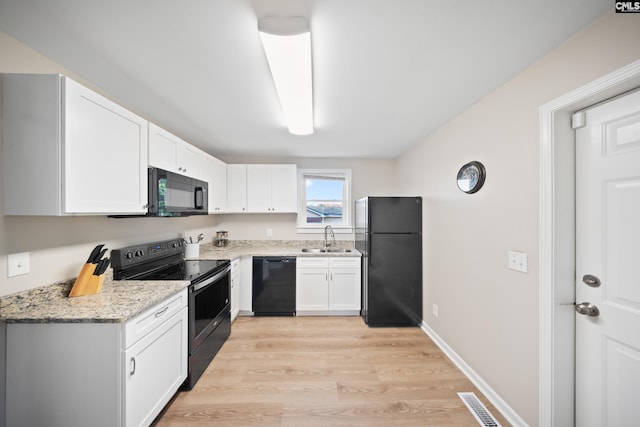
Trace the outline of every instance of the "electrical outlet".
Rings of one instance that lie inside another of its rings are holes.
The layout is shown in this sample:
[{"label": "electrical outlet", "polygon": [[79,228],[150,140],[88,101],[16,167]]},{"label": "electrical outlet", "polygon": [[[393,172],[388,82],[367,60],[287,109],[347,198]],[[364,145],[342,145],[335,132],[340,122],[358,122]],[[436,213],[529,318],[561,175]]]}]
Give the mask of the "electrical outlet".
[{"label": "electrical outlet", "polygon": [[528,272],[528,265],[527,254],[513,251],[508,251],[508,268],[514,270],[526,273]]},{"label": "electrical outlet", "polygon": [[7,273],[8,277],[12,277],[26,274],[30,273],[30,257],[28,252],[23,253],[13,254],[8,255],[8,266]]},{"label": "electrical outlet", "polygon": [[268,237],[272,237],[273,235],[273,230],[271,228],[267,228],[266,231],[267,238]]},{"label": "electrical outlet", "polygon": [[438,317],[438,306],[435,304],[433,304],[432,307],[432,312],[435,317]]}]

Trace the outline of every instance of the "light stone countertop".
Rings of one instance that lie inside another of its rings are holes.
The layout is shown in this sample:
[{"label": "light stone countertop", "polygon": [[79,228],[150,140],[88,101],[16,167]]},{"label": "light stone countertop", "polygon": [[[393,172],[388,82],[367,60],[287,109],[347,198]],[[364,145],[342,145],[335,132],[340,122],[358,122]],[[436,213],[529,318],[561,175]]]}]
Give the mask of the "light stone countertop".
[{"label": "light stone countertop", "polygon": [[244,256],[268,256],[323,257],[361,257],[361,253],[354,248],[354,242],[350,241],[336,241],[336,248],[341,248],[348,249],[352,252],[334,253],[314,253],[302,252],[302,248],[322,248],[323,242],[319,241],[281,240],[231,240],[227,247],[217,247],[212,244],[201,244],[200,249],[200,253],[198,259],[232,259]]},{"label": "light stone countertop", "polygon": [[[125,322],[140,313],[190,285],[188,281],[113,281],[112,276],[112,269],[108,269],[102,290],[99,294],[69,298],[68,295],[73,285],[74,280],[52,284],[0,298],[0,322],[13,323],[116,323]],[[211,244],[201,244],[199,259],[232,259],[244,256],[317,256],[360,257],[361,253],[354,249],[354,242],[338,241],[335,247],[348,249],[352,252],[336,253],[302,253],[301,248],[322,248],[322,241],[295,241],[265,240],[263,241],[230,241],[228,246],[223,248],[216,247]]]},{"label": "light stone countertop", "polygon": [[0,322],[13,323],[118,323],[125,322],[165,299],[177,293],[189,285],[189,281],[115,281],[107,277],[100,293],[95,295],[80,296],[69,298],[68,295],[75,281],[62,282],[8,296],[0,299]]}]

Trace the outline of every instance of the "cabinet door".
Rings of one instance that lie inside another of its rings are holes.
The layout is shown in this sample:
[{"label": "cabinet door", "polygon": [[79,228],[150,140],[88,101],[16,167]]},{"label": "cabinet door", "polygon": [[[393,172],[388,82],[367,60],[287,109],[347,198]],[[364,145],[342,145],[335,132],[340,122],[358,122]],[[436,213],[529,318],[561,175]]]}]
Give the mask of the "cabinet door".
[{"label": "cabinet door", "polygon": [[147,143],[148,125],[147,121],[68,78],[64,78],[65,98],[64,187],[64,213],[82,214],[115,213],[144,213],[147,202]]},{"label": "cabinet door", "polygon": [[149,166],[155,167],[183,175],[198,179],[204,178],[201,172],[200,162],[204,153],[180,138],[152,123],[149,123]]},{"label": "cabinet door", "polygon": [[361,306],[361,285],[360,281],[361,275],[359,269],[332,269],[329,273],[329,310],[360,310]]},{"label": "cabinet door", "polygon": [[186,378],[187,374],[187,359],[188,321],[187,306],[182,310],[124,352],[125,382],[125,402],[126,426],[148,426],[162,410],[172,397]]},{"label": "cabinet door", "polygon": [[231,263],[231,299],[230,303],[231,319],[232,323],[238,315],[240,308],[240,259],[234,259]]},{"label": "cabinet door", "polygon": [[240,272],[239,276],[240,290],[240,305],[239,310],[242,312],[248,313],[252,312],[252,274],[253,276],[252,267],[252,257],[240,257]]},{"label": "cabinet door", "polygon": [[242,164],[229,164],[227,167],[227,212],[232,213],[243,213],[247,211],[246,165]]},{"label": "cabinet door", "polygon": [[195,147],[183,141],[182,141],[177,152],[177,159],[178,173],[198,179],[204,179],[200,166],[201,162],[201,158],[205,154]]},{"label": "cabinet door", "polygon": [[328,294],[328,271],[325,269],[297,269],[296,274],[296,312],[311,311],[325,311],[329,309]]},{"label": "cabinet door", "polygon": [[294,213],[297,212],[297,172],[296,165],[290,165],[271,165],[270,171],[271,181],[271,212],[290,212]]},{"label": "cabinet door", "polygon": [[201,170],[204,181],[208,182],[209,187],[208,198],[209,214],[215,214],[226,213],[227,175],[226,164],[213,156],[203,153],[201,160]]},{"label": "cabinet door", "polygon": [[212,181],[209,182],[209,194],[210,200],[209,205],[210,213],[225,213],[227,210],[227,165],[219,159],[212,157],[211,165],[212,169]]},{"label": "cabinet door", "polygon": [[177,137],[152,123],[149,123],[149,133],[148,162],[149,166],[155,167],[177,173],[179,173],[177,165],[178,148],[180,141]]},{"label": "cabinet door", "polygon": [[271,212],[272,208],[271,199],[271,165],[247,165],[247,208],[248,212],[254,212],[258,213],[265,212]]}]

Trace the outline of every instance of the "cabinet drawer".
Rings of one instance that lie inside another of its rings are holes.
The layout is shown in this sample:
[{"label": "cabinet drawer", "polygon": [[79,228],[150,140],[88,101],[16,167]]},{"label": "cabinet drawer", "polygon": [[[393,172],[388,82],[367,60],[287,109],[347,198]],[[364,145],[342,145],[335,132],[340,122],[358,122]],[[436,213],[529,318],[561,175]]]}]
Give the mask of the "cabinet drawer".
[{"label": "cabinet drawer", "polygon": [[348,269],[349,268],[360,269],[361,265],[361,257],[330,257],[329,260],[329,267],[333,269],[334,268],[344,268]]},{"label": "cabinet drawer", "polygon": [[186,287],[183,291],[163,301],[146,311],[135,317],[126,323],[125,328],[125,348],[127,348],[152,331],[186,306],[188,301],[187,290]]},{"label": "cabinet drawer", "polygon": [[297,257],[296,263],[298,269],[303,268],[321,268],[326,269],[329,265],[329,258],[325,257]]}]

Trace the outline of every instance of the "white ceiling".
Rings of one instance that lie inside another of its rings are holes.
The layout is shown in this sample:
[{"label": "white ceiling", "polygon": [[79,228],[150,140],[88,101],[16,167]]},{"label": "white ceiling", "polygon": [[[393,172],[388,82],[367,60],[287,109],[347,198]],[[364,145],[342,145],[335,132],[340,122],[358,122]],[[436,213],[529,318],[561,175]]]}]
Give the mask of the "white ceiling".
[{"label": "white ceiling", "polygon": [[[214,155],[300,157],[397,157],[437,128],[518,73],[587,24],[614,7],[611,1],[595,0],[439,0],[0,0],[0,29],[91,82],[142,115]],[[257,31],[257,17],[266,16],[305,16],[310,19],[312,33],[315,109],[315,133],[309,136],[294,136],[287,132]]]}]

